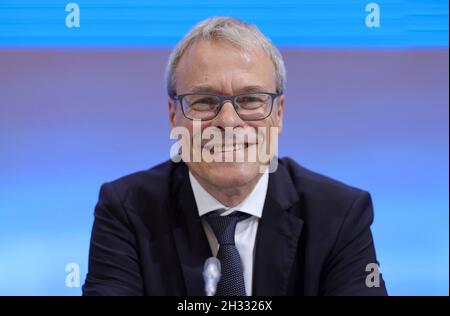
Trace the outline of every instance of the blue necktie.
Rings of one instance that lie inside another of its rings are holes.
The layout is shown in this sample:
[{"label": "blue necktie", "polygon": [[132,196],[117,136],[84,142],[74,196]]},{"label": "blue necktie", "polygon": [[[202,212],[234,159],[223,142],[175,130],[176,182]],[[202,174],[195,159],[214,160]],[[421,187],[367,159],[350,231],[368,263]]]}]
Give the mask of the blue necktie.
[{"label": "blue necktie", "polygon": [[[251,215],[240,212],[234,212],[227,216],[221,216],[215,212],[205,217],[214,232],[220,246],[218,251],[217,258],[221,263],[221,271],[222,275],[219,282],[216,295],[221,296],[244,296],[246,295],[242,264],[240,256],[235,244],[235,239],[234,239],[236,224],[240,221],[249,217]],[[225,210],[217,210],[221,212]]]}]

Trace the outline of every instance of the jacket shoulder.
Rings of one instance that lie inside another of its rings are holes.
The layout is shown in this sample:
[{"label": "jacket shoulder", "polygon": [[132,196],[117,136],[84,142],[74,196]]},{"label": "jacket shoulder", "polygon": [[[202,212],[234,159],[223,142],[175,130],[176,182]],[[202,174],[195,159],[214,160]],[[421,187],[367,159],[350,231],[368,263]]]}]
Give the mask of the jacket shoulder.
[{"label": "jacket shoulder", "polygon": [[154,198],[160,200],[161,197],[168,196],[170,188],[171,177],[174,170],[178,165],[169,160],[159,164],[147,170],[140,171],[129,174],[107,183],[103,185],[112,187],[117,198],[122,202],[131,198],[142,197]]},{"label": "jacket shoulder", "polygon": [[310,170],[300,165],[290,158],[286,157],[281,159],[280,160],[280,164],[286,168],[296,189],[298,194],[304,198],[311,201],[320,201],[322,204],[333,205],[335,210],[341,208],[346,209],[359,197],[364,194],[369,194],[365,191],[332,178]]},{"label": "jacket shoulder", "polygon": [[288,171],[297,187],[301,186],[304,189],[308,187],[312,187],[315,188],[319,187],[326,190],[339,192],[345,195],[349,194],[352,195],[359,194],[364,191],[360,189],[340,181],[324,175],[317,172],[312,171],[302,166],[289,157],[285,157],[280,160],[280,164],[285,167]]}]

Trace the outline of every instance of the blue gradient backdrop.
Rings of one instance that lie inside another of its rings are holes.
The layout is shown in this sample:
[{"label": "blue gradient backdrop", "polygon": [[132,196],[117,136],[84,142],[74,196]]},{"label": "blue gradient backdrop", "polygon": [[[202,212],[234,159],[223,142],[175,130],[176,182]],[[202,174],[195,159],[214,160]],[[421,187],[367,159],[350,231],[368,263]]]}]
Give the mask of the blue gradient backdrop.
[{"label": "blue gradient backdrop", "polygon": [[280,154],[290,156],[307,167],[371,192],[375,208],[374,235],[378,257],[391,295],[449,295],[449,281],[448,114],[448,1],[377,1],[381,8],[381,27],[377,29],[365,27],[365,5],[370,1],[313,1],[177,1],[77,1],[81,9],[81,28],[66,29],[64,8],[69,1],[20,1],[2,0],[0,7],[0,295],[80,295],[81,289],[66,287],[66,265],[71,262],[79,264],[82,284],[87,270],[87,259],[93,211],[101,184],[131,172],[148,168],[168,158],[170,145],[168,118],[163,79],[164,66],[170,49],[195,22],[212,15],[232,15],[255,23],[282,48],[288,71],[285,126],[280,141]]}]

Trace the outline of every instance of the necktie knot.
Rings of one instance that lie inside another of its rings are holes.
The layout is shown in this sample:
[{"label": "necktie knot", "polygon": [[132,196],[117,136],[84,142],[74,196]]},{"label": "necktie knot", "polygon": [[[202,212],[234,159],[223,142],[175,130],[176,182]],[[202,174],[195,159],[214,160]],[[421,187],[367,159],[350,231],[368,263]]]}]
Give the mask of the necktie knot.
[{"label": "necktie knot", "polygon": [[221,216],[215,212],[214,212],[206,217],[206,220],[213,230],[218,242],[221,246],[228,245],[234,245],[235,243],[234,236],[237,223],[249,217],[250,215],[245,213],[239,212],[234,212],[227,216]]}]

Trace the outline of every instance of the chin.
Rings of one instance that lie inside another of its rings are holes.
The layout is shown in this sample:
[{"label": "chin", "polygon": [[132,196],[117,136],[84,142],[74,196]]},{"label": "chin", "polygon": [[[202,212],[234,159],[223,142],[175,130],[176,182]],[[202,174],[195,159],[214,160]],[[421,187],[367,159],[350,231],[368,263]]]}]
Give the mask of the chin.
[{"label": "chin", "polygon": [[227,188],[242,186],[247,184],[253,180],[259,175],[259,164],[246,162],[242,163],[235,163],[213,162],[203,166],[197,166],[195,171],[203,178],[215,186]]}]

